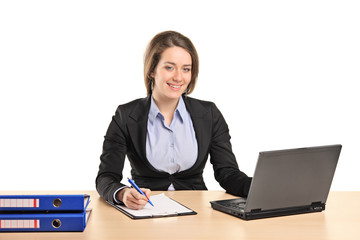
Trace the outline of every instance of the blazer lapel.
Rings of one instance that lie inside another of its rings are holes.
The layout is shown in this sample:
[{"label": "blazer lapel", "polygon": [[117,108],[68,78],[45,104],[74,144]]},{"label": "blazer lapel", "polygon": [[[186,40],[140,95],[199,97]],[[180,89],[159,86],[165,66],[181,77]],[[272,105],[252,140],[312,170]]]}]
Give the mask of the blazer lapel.
[{"label": "blazer lapel", "polygon": [[129,115],[128,127],[131,140],[133,144],[132,144],[135,149],[136,153],[138,153],[140,157],[144,162],[148,163],[146,156],[146,143],[147,125],[148,115],[150,107],[150,97],[145,97],[147,98],[140,99],[136,106],[135,106],[133,110]]},{"label": "blazer lapel", "polygon": [[193,167],[196,167],[199,163],[200,165],[205,157],[207,158],[209,142],[211,138],[211,118],[208,111],[200,102],[188,97],[184,97],[184,100],[186,107],[190,114],[192,120],[197,141],[198,145],[198,155],[196,163]]}]

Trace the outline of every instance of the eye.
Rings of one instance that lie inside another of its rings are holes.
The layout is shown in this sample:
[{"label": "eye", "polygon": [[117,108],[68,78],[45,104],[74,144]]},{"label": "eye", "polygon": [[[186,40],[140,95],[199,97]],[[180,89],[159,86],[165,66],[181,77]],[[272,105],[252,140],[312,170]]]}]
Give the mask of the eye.
[{"label": "eye", "polygon": [[172,66],[165,66],[165,69],[170,71],[174,68]]},{"label": "eye", "polygon": [[184,72],[190,72],[191,70],[191,68],[184,68],[184,70],[183,68]]}]

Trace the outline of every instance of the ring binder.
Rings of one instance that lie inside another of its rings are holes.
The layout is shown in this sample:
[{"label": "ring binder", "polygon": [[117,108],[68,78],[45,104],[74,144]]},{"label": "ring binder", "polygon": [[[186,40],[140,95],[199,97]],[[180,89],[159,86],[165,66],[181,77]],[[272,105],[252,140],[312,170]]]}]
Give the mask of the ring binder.
[{"label": "ring binder", "polygon": [[82,211],[89,204],[90,200],[90,196],[85,194],[83,195],[0,195],[0,211],[21,211],[25,210],[44,211]]},{"label": "ring binder", "polygon": [[89,195],[84,194],[82,195],[0,195],[0,232],[36,231],[84,231],[87,222],[91,213],[92,209],[87,209],[90,199]]},{"label": "ring binder", "polygon": [[84,231],[86,225],[91,213],[91,209],[82,212],[64,213],[35,213],[0,214],[0,232],[9,232],[32,231]]}]

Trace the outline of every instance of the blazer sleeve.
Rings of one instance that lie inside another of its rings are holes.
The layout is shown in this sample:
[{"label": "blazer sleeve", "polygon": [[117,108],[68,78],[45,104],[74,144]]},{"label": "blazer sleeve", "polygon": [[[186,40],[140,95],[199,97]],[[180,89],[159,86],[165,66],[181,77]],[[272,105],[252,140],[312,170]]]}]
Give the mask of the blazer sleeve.
[{"label": "blazer sleeve", "polygon": [[210,147],[210,161],[213,166],[215,178],[219,183],[228,193],[239,196],[246,197],[248,194],[252,178],[248,177],[246,174],[240,171],[234,154],[233,154],[228,126],[223,116],[219,110],[214,103],[212,103],[211,110],[213,123],[212,126],[212,137]]},{"label": "blazer sleeve", "polygon": [[123,177],[122,173],[124,166],[125,159],[127,150],[127,144],[126,123],[127,115],[123,109],[119,106],[115,114],[112,118],[112,120],[105,135],[103,145],[103,149],[102,153],[100,157],[100,162],[98,174],[96,180],[96,188],[99,194],[107,201],[114,202],[113,196],[116,191],[120,188],[124,187],[125,185],[120,183]]}]

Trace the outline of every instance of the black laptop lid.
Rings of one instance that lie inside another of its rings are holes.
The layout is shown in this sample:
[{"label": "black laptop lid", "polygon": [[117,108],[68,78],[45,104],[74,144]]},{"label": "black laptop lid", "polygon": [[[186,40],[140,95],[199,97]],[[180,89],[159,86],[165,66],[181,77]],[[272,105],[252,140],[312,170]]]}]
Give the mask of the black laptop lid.
[{"label": "black laptop lid", "polygon": [[332,145],[330,146],[312,147],[308,148],[294,149],[274,151],[260,152],[252,183],[250,189],[245,208],[245,213],[255,209],[267,210],[294,207],[295,206],[307,206],[317,202],[325,203],[328,195],[342,146],[340,145]]}]

